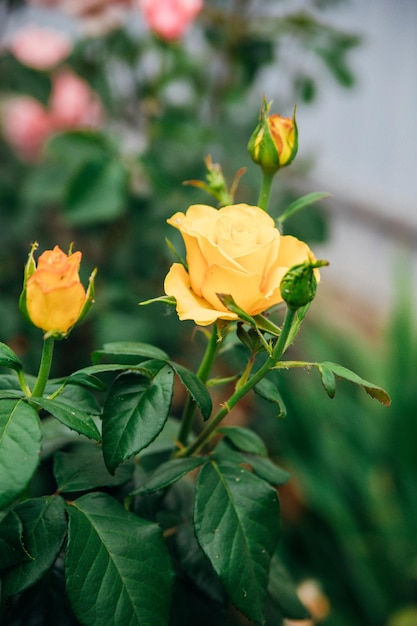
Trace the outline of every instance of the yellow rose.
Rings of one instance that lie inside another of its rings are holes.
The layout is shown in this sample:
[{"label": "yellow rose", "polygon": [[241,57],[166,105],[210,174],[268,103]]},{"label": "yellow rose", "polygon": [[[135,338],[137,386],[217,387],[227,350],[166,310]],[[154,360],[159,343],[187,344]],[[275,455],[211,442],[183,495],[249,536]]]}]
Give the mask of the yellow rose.
[{"label": "yellow rose", "polygon": [[79,268],[82,256],[80,251],[67,255],[56,245],[53,250],[47,250],[38,258],[37,268],[32,257],[28,260],[32,270],[25,284],[25,305],[27,314],[34,325],[49,333],[56,334],[66,334],[79,319],[87,302],[87,295],[79,277]]},{"label": "yellow rose", "polygon": [[308,246],[303,242],[291,236],[282,236],[267,213],[258,207],[245,204],[236,204],[218,209],[205,205],[194,205],[189,207],[186,213],[177,213],[167,221],[180,231],[185,242],[188,271],[179,263],[173,264],[165,280],[165,294],[175,297],[178,315],[181,320],[190,319],[202,326],[209,325],[218,319],[233,320],[239,317],[223,305],[216,294],[226,294],[231,296],[239,307],[252,316],[258,314],[283,301],[280,289],[281,279],[291,266],[314,258]]}]

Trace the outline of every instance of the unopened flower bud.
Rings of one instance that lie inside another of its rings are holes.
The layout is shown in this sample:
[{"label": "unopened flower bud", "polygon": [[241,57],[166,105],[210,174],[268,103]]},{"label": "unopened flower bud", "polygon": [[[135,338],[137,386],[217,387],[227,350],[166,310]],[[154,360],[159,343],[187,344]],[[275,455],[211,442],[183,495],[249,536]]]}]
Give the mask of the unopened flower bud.
[{"label": "unopened flower bud", "polygon": [[318,282],[320,278],[318,268],[328,265],[328,262],[323,260],[310,260],[303,263],[296,265],[289,269],[282,279],[280,284],[281,296],[288,306],[295,309],[305,306],[311,302],[315,296]]},{"label": "unopened flower bud", "polygon": [[81,258],[81,252],[65,254],[57,245],[53,250],[46,250],[39,258],[37,265],[34,259],[34,254],[37,244],[33,244],[25,269],[23,290],[20,299],[20,308],[23,314],[35,325],[51,336],[58,337],[65,337],[76,323],[80,321],[88,311],[92,304],[94,287],[93,282],[95,270],[92,274],[87,292],[80,281],[79,274],[79,269]]},{"label": "unopened flower bud", "polygon": [[248,150],[251,157],[255,163],[259,164],[264,171],[274,173],[283,167],[290,165],[297,153],[298,147],[298,132],[295,115],[296,110],[294,109],[293,118],[288,118],[282,117],[278,114],[268,115],[271,104],[265,100],[261,109],[259,122],[248,143]]}]

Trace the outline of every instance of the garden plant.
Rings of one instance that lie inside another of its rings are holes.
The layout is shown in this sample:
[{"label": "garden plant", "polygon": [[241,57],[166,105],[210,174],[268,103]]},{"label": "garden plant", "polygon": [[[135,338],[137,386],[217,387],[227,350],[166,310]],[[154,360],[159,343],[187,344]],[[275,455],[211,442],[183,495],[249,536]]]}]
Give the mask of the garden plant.
[{"label": "garden plant", "polygon": [[[0,5],[0,528],[0,623],[9,626],[65,625],[236,626],[251,623],[275,626],[303,619],[332,626],[379,626],[410,602],[412,570],[400,571],[414,537],[413,455],[414,391],[411,375],[406,396],[402,362],[412,363],[411,344],[401,322],[392,358],[380,358],[390,372],[370,367],[370,358],[359,360],[361,340],[342,351],[345,333],[324,337],[331,311],[317,285],[326,282],[327,262],[314,256],[314,247],[326,238],[328,193],[314,192],[306,177],[314,160],[297,137],[303,109],[324,90],[329,77],[345,88],[355,84],[348,57],[360,38],[333,26],[327,16],[340,0],[287,1],[260,0],[15,0]],[[401,414],[394,424],[385,406],[391,400],[380,384],[388,389]],[[317,590],[323,609],[317,613],[304,590]],[[265,98],[258,114],[264,92],[272,92],[275,114]],[[388,519],[392,507],[404,517]],[[386,485],[398,486],[395,498]]]},{"label": "garden plant", "polygon": [[[249,410],[257,412],[253,392],[275,405],[277,415],[286,412],[275,376],[296,368],[316,370],[327,395],[333,398],[339,378],[359,386],[385,406],[391,402],[386,391],[338,363],[294,360],[290,351],[325,273],[326,261],[318,260],[305,242],[283,232],[286,219],[324,196],[314,192],[296,199],[275,221],[268,213],[271,184],[275,175],[294,161],[298,146],[297,118],[270,113],[271,104],[264,100],[257,125],[248,143],[249,154],[262,173],[258,205],[233,202],[238,178],[228,187],[220,166],[207,159],[207,180],[193,182],[213,196],[213,204],[194,204],[170,217],[167,222],[182,234],[185,250],[169,245],[175,259],[164,281],[163,295],[154,294],[137,309],[138,317],[151,306],[155,325],[163,324],[167,311],[175,308],[180,321],[191,320],[196,330],[183,346],[181,362],[173,359],[157,345],[129,340],[107,343],[92,351],[92,364],[57,378],[50,377],[55,342],[62,346],[94,305],[94,269],[86,288],[79,279],[81,253],[70,244],[66,252],[58,246],[38,253],[38,244],[32,244],[24,271],[19,307],[25,319],[38,329],[38,345],[43,340],[37,373],[27,373],[18,355],[6,343],[1,344],[0,363],[5,370],[0,379],[0,549],[2,612],[7,624],[46,623],[50,618],[61,624],[155,626],[203,623],[211,624],[278,623],[282,618],[301,619],[309,616],[276,552],[281,533],[279,487],[292,477],[269,457],[268,444],[248,425],[229,421],[234,409],[249,401]],[[200,363],[195,370],[184,360],[201,349]],[[233,371],[229,354],[240,353],[239,366]]]}]

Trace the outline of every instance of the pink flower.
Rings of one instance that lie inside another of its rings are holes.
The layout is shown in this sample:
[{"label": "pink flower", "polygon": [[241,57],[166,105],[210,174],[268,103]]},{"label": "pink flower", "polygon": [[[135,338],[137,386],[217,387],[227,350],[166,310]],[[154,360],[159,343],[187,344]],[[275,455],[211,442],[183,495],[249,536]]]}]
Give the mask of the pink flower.
[{"label": "pink flower", "polygon": [[2,124],[4,136],[17,153],[23,160],[34,161],[40,156],[44,143],[52,130],[51,120],[46,109],[34,98],[26,96],[22,96],[14,99],[5,104],[2,114]]},{"label": "pink flower", "polygon": [[162,38],[168,40],[174,40],[182,37],[190,24],[196,17],[203,7],[203,0],[138,0],[139,6],[142,10],[146,20],[153,31]]},{"label": "pink flower", "polygon": [[103,116],[102,105],[96,94],[92,91],[87,83],[69,70],[63,70],[56,75],[54,79],[50,101],[50,114],[52,118],[54,127],[58,130],[62,130],[81,127],[98,127],[102,121]]},{"label": "pink flower", "polygon": [[22,29],[15,34],[10,44],[10,50],[15,57],[23,64],[39,70],[44,70],[52,68],[58,64],[69,55],[72,49],[72,43],[69,37],[65,34],[56,30],[44,28],[40,28],[36,26],[29,26]]}]

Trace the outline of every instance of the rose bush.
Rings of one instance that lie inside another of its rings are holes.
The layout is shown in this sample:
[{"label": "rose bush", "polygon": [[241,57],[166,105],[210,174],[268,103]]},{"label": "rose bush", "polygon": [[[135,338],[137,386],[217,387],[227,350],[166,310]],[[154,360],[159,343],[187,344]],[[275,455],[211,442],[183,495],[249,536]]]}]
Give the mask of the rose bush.
[{"label": "rose bush", "polygon": [[250,315],[256,315],[283,301],[280,289],[281,280],[290,267],[315,258],[307,244],[292,236],[283,236],[275,226],[273,219],[264,211],[258,207],[245,204],[235,204],[218,209],[205,205],[191,205],[185,214],[178,212],[167,221],[180,231],[185,243],[188,271],[181,263],[174,263],[166,277],[164,286],[166,294],[175,298],[178,316],[182,320],[189,319],[200,325],[209,325],[218,319],[231,320],[238,318],[237,314],[227,309],[219,299],[218,294],[230,295],[239,307]]},{"label": "rose bush", "polygon": [[82,255],[79,251],[67,255],[56,245],[53,250],[48,250],[39,256],[37,267],[33,258],[33,249],[31,252],[27,266],[23,297],[25,311],[34,325],[51,334],[66,335],[83,314],[83,310],[88,303],[89,295],[80,281],[79,270]]}]

